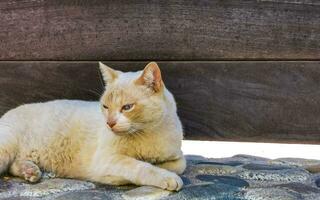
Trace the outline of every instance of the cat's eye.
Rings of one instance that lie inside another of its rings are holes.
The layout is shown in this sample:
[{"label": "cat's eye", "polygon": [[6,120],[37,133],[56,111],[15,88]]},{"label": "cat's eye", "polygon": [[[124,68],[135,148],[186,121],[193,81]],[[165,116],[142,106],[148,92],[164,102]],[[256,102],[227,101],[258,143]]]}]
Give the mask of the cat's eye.
[{"label": "cat's eye", "polygon": [[108,109],[108,106],[104,105],[103,104],[103,108]]},{"label": "cat's eye", "polygon": [[127,104],[123,106],[121,110],[127,111],[133,108],[134,104]]}]

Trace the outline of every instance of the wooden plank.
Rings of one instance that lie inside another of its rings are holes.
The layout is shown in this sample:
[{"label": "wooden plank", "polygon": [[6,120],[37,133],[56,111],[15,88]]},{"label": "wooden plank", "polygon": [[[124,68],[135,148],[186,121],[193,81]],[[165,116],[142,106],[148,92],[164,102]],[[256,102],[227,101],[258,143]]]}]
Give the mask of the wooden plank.
[{"label": "wooden plank", "polygon": [[[238,141],[279,142],[294,143],[320,143],[320,62],[160,62],[165,82],[167,86],[175,95],[178,105],[178,109],[184,125],[187,139]],[[98,71],[97,62],[0,62],[0,115],[7,110],[23,103],[34,102],[65,98],[74,99],[97,100],[103,89]],[[114,68],[127,71],[141,69],[145,66],[145,62],[105,62]]]},{"label": "wooden plank", "polygon": [[79,0],[23,1],[0,1],[0,60],[162,60],[285,60],[320,59],[320,1],[310,0],[220,0],[204,1],[194,0],[152,1],[142,0],[134,1],[112,0]]}]

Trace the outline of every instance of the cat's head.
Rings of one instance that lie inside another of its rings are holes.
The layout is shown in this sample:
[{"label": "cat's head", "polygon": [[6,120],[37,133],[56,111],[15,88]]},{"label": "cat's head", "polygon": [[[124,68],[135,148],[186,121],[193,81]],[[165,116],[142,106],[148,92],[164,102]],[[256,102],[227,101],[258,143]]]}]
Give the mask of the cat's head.
[{"label": "cat's head", "polygon": [[144,130],[152,128],[162,121],[166,111],[167,100],[164,94],[165,87],[161,77],[161,71],[156,62],[151,62],[145,67],[143,71],[133,72],[122,72],[111,68],[100,62],[99,64],[102,75],[106,85],[105,91],[100,100],[102,112],[104,113],[106,124],[115,134],[123,136],[124,135],[139,133]]}]

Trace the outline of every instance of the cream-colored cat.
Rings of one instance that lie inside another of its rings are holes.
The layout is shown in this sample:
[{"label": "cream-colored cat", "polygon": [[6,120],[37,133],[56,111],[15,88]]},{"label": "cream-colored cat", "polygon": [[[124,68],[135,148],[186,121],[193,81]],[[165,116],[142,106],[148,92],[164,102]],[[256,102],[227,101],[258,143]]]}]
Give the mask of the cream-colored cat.
[{"label": "cream-colored cat", "polygon": [[12,174],[32,182],[37,182],[41,176],[41,170],[53,172],[59,177],[75,178],[109,184],[118,185],[133,183],[139,185],[150,185],[169,190],[180,190],[183,184],[182,179],[176,174],[181,174],[187,165],[181,150],[181,141],[183,137],[183,132],[180,121],[177,115],[175,101],[172,95],[166,88],[161,78],[161,72],[156,62],[150,62],[143,71],[123,73],[112,69],[101,63],[100,68],[106,83],[106,90],[101,98],[100,102],[93,102],[62,100],[25,105],[21,106],[6,113],[0,120],[0,174],[8,170]]}]

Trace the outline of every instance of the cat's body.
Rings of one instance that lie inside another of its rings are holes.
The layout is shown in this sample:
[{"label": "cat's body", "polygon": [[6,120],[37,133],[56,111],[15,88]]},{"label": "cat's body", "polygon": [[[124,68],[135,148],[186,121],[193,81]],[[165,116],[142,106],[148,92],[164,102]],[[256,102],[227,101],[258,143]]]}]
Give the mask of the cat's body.
[{"label": "cat's body", "polygon": [[[131,73],[121,73],[117,71],[119,77],[112,83],[107,74],[103,74],[108,85],[100,103],[96,102],[75,101],[67,100],[58,100],[49,102],[24,105],[10,111],[3,116],[0,120],[0,173],[8,170],[14,175],[22,177],[31,182],[37,182],[41,175],[41,169],[55,173],[59,177],[77,178],[81,179],[116,185],[131,183],[142,185],[151,185],[170,190],[179,190],[182,186],[182,180],[176,175],[183,172],[186,164],[181,150],[181,142],[183,135],[181,124],[176,112],[175,102],[173,97],[163,84],[160,92],[152,92],[146,87],[139,84],[139,90],[136,85],[132,86],[140,76],[143,76],[141,72]],[[119,102],[121,110],[116,106]],[[122,103],[127,101],[133,104]]]}]

